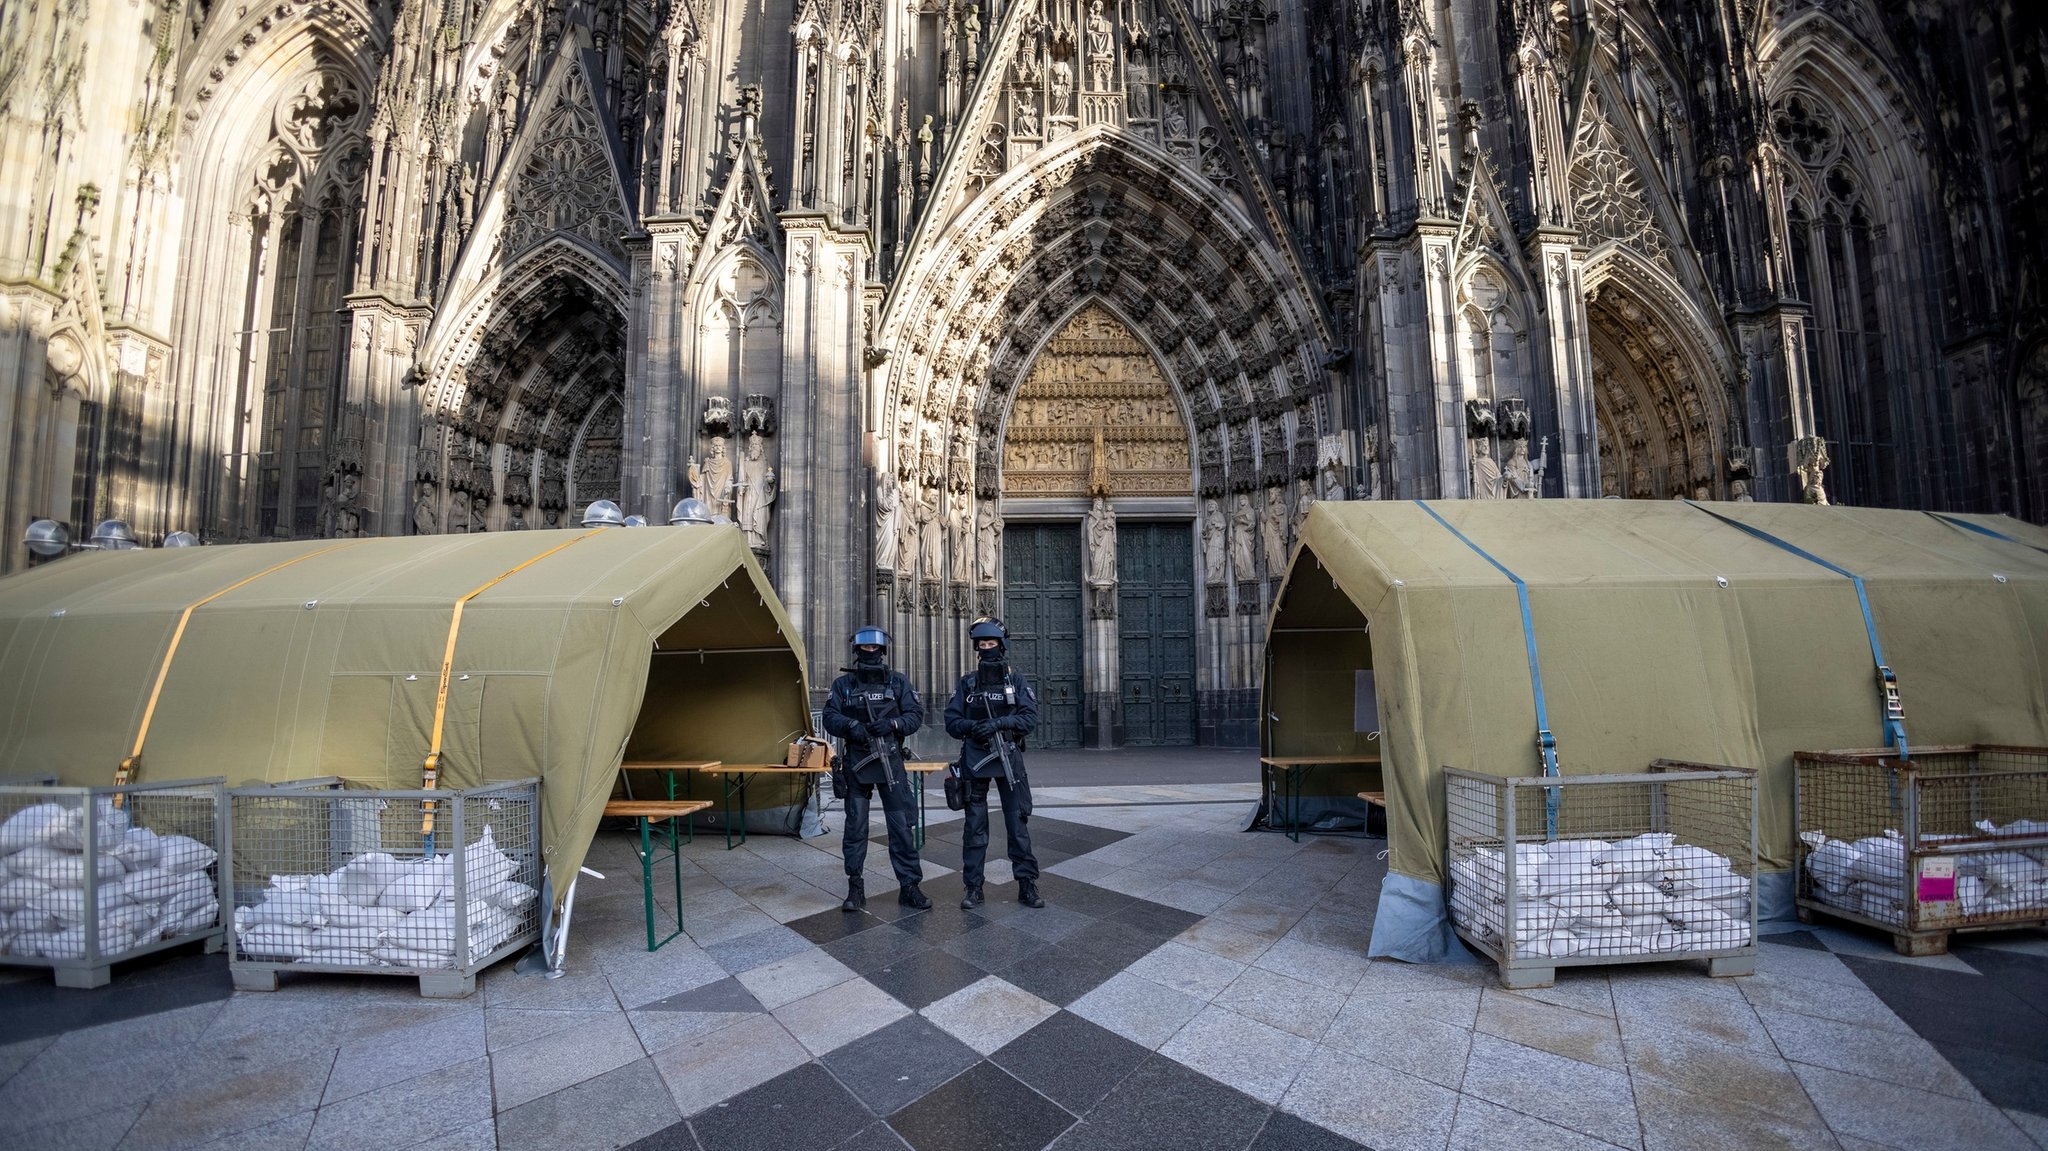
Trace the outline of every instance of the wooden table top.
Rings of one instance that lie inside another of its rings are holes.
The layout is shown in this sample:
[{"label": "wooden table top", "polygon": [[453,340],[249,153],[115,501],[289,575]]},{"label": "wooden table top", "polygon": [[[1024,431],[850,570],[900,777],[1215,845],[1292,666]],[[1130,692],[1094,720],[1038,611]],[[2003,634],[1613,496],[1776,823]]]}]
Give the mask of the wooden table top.
[{"label": "wooden table top", "polygon": [[1292,767],[1343,764],[1378,764],[1382,761],[1377,753],[1362,753],[1353,755],[1337,756],[1261,757],[1260,762],[1266,765],[1285,768]]},{"label": "wooden table top", "polygon": [[1387,807],[1385,792],[1359,791],[1356,796],[1370,804],[1382,807]]},{"label": "wooden table top", "polygon": [[704,771],[715,770],[721,767],[722,761],[716,760],[676,760],[674,761],[627,761],[622,763],[622,769],[637,770],[695,770]]},{"label": "wooden table top", "polygon": [[687,800],[665,801],[643,800],[608,801],[604,809],[603,815],[661,819],[682,816],[710,808],[713,804],[708,800]]}]

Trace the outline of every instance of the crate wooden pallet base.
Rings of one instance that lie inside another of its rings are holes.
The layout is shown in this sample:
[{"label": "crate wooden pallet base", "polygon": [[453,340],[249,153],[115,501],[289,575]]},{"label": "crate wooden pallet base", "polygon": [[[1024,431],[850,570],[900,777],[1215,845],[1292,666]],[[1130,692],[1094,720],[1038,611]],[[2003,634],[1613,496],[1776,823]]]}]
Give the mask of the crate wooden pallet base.
[{"label": "crate wooden pallet base", "polygon": [[440,999],[467,998],[476,991],[475,974],[509,956],[535,944],[540,936],[536,930],[521,934],[501,945],[469,968],[426,971],[395,966],[336,965],[236,960],[230,963],[231,978],[236,991],[274,992],[279,989],[279,973],[331,973],[419,979],[421,998]]},{"label": "crate wooden pallet base", "polygon": [[1733,977],[1755,974],[1755,946],[1713,951],[1644,952],[1624,955],[1590,955],[1543,958],[1530,957],[1509,959],[1495,946],[1458,929],[1456,933],[1465,944],[1495,965],[1502,987],[1512,990],[1538,989],[1554,985],[1557,967],[1566,967],[1706,960],[1708,977]]},{"label": "crate wooden pallet base", "polygon": [[1865,926],[1890,935],[1895,952],[1910,957],[1926,957],[1948,954],[1952,936],[1965,933],[2048,927],[2048,912],[2026,914],[1993,923],[1913,931],[1822,902],[1802,898],[1797,901],[1796,914],[1800,922],[1810,924],[1831,920]]}]

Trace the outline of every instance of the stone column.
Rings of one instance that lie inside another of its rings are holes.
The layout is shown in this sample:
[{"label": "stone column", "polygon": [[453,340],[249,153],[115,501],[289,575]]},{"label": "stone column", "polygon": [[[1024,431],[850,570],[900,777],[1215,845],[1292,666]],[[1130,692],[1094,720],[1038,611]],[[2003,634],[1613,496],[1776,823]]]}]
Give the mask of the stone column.
[{"label": "stone column", "polygon": [[1536,234],[1535,257],[1541,271],[1546,343],[1539,363],[1548,371],[1551,396],[1558,423],[1558,473],[1562,496],[1569,498],[1597,498],[1600,494],[1600,466],[1586,301],[1579,283],[1573,236],[1569,232],[1545,229]]}]

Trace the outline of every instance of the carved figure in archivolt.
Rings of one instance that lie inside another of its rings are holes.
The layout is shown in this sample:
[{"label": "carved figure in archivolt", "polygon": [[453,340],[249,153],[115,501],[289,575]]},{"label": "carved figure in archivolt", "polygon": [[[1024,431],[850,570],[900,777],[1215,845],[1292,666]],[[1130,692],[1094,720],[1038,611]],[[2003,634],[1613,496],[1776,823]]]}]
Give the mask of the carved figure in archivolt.
[{"label": "carved figure in archivolt", "polygon": [[1218,499],[1209,497],[1204,503],[1201,531],[1204,578],[1208,583],[1222,583],[1228,577],[1226,551],[1226,519]]},{"label": "carved figure in archivolt", "polygon": [[1068,115],[1073,84],[1072,67],[1065,59],[1055,59],[1050,68],[1051,84],[1051,100],[1049,115],[1056,118]]},{"label": "carved figure in archivolt", "polygon": [[998,581],[1000,573],[1000,551],[1003,526],[1003,520],[994,503],[990,502],[982,506],[977,535],[976,560],[978,581],[984,585],[993,585]]},{"label": "carved figure in archivolt", "polygon": [[891,571],[897,569],[901,528],[901,505],[897,485],[886,477],[877,482],[875,493],[875,563],[878,570]]},{"label": "carved figure in archivolt", "polygon": [[700,464],[694,454],[688,461],[687,476],[695,496],[706,504],[713,514],[731,518],[734,508],[733,501],[735,481],[733,464],[726,452],[726,444],[723,436],[713,436],[710,443],[709,456]]},{"label": "carved figure in archivolt", "polygon": [[1234,497],[1232,510],[1229,543],[1233,578],[1240,583],[1256,580],[1255,546],[1258,529],[1257,516],[1249,493],[1239,492]]},{"label": "carved figure in archivolt", "polygon": [[738,521],[752,550],[763,553],[768,549],[772,506],[778,495],[778,484],[776,471],[766,456],[764,437],[758,432],[749,433],[737,494]]}]

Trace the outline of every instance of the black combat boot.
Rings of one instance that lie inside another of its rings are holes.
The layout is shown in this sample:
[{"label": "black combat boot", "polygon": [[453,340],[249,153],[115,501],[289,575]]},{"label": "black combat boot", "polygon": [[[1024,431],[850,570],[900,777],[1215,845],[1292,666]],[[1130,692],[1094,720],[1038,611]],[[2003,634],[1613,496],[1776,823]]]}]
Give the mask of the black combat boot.
[{"label": "black combat boot", "polygon": [[966,887],[960,906],[963,910],[975,908],[984,903],[983,888],[979,885]]},{"label": "black combat boot", "polygon": [[858,911],[864,907],[866,898],[863,878],[856,876],[848,878],[848,892],[842,904],[842,911]]},{"label": "black combat boot", "polygon": [[929,909],[932,905],[930,898],[923,893],[917,883],[911,883],[899,887],[899,903],[917,910]]},{"label": "black combat boot", "polygon": [[1039,893],[1035,880],[1023,880],[1019,882],[1018,902],[1028,907],[1035,908],[1042,908],[1046,906],[1046,902]]}]

